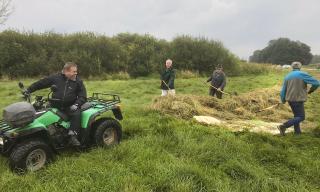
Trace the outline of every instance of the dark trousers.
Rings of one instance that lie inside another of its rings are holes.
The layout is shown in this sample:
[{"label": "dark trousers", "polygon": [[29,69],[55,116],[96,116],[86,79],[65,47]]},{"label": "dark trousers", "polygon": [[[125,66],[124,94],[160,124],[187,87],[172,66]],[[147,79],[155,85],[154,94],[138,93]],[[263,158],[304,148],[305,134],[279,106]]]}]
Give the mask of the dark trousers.
[{"label": "dark trousers", "polygon": [[210,87],[209,90],[209,95],[214,96],[215,94],[217,98],[222,99],[222,93],[216,89],[212,87]]},{"label": "dark trousers", "polygon": [[283,124],[285,127],[286,128],[290,128],[288,127],[294,126],[295,135],[296,134],[300,134],[301,132],[300,126],[300,122],[302,122],[305,118],[304,102],[289,102],[289,104],[291,108],[294,115],[294,118],[289,120]]},{"label": "dark trousers", "polygon": [[80,109],[76,109],[78,110],[71,112],[73,111],[67,110],[63,111],[68,117],[70,121],[70,130],[74,131],[75,132],[79,135],[80,134],[81,118],[81,111]]}]

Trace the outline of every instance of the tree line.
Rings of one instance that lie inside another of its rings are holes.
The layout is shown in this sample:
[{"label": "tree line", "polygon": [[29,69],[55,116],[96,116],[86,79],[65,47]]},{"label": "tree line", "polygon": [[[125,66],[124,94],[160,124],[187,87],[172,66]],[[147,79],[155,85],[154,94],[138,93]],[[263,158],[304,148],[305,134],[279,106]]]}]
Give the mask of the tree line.
[{"label": "tree line", "polygon": [[43,76],[60,71],[63,65],[67,61],[71,61],[76,62],[79,66],[80,73],[82,77],[97,76],[107,73],[128,72],[132,77],[145,76],[154,73],[159,73],[163,69],[165,60],[170,57],[173,61],[174,67],[179,70],[188,70],[206,74],[212,71],[216,65],[222,64],[227,72],[234,72],[237,68],[238,58],[225,48],[221,42],[199,37],[193,37],[185,35],[178,36],[171,41],[156,38],[147,34],[143,35],[126,33],[121,33],[111,37],[90,32],[67,34],[62,34],[51,32],[41,33],[23,32],[7,30],[0,33],[0,76],[6,76],[10,78]]}]

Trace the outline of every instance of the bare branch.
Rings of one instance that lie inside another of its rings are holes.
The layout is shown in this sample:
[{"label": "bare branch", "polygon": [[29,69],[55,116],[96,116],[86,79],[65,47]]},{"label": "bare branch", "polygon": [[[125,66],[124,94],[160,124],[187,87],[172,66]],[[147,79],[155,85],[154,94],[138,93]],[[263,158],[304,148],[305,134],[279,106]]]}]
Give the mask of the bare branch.
[{"label": "bare branch", "polygon": [[10,7],[11,1],[12,0],[0,0],[0,24],[4,24],[6,20],[7,20],[9,16],[12,12],[12,8]]}]

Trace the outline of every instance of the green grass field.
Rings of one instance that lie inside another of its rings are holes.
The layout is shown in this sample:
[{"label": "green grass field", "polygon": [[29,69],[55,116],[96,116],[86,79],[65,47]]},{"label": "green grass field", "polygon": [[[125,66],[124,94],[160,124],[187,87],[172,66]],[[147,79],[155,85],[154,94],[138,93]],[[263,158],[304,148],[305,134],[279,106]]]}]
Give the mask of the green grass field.
[{"label": "green grass field", "polygon": [[[95,148],[83,153],[70,151],[61,153],[54,162],[41,171],[20,176],[13,173],[9,170],[6,158],[0,156],[0,191],[164,191],[306,191],[320,191],[320,98],[319,91],[312,95],[306,104],[307,118],[317,122],[318,128],[299,137],[289,134],[285,137],[245,132],[231,132],[217,126],[204,126],[191,121],[181,120],[149,110],[148,107],[156,96],[160,94],[158,79],[135,79],[129,80],[89,81],[85,82],[89,95],[93,92],[111,92],[120,94],[122,99],[122,108],[124,116],[123,124],[123,139],[120,145],[109,149]],[[237,77],[229,78],[226,92],[244,93],[258,89],[281,84],[284,73],[273,73],[268,75]],[[176,81],[176,94],[187,94],[206,95],[209,89],[202,83],[206,78],[178,79]],[[0,102],[1,109],[11,103],[19,100],[19,92],[16,81],[1,81]],[[29,85],[32,81],[27,79],[24,84]]]}]

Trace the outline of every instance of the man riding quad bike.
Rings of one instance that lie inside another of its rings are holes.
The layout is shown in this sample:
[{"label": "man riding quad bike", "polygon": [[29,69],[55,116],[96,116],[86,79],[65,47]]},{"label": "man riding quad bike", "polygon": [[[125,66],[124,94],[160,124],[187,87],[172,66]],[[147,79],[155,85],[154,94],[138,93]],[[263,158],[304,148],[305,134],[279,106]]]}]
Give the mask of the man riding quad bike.
[{"label": "man riding quad bike", "polygon": [[[71,145],[75,146],[70,142],[70,138],[75,135],[70,134],[70,117],[63,111],[53,105],[60,102],[60,99],[50,98],[51,92],[54,95],[57,90],[56,84],[51,86],[51,91],[46,99],[42,96],[36,96],[34,101],[31,105],[31,95],[24,88],[23,83],[18,84],[23,91],[25,99],[30,102],[20,102],[12,104],[5,108],[3,112],[3,120],[0,121],[0,153],[9,157],[9,165],[11,169],[18,172],[27,170],[32,171],[36,171],[42,168],[46,163],[50,162],[58,151]],[[88,98],[84,104],[78,106],[80,117],[80,126],[78,130],[77,137],[81,148],[85,148],[92,145],[103,146],[107,146],[117,144],[120,142],[122,132],[120,123],[117,121],[122,119],[122,115],[119,104],[121,99],[118,95],[99,93],[93,93],[93,96]],[[115,118],[108,116],[108,111],[112,111]]]}]

